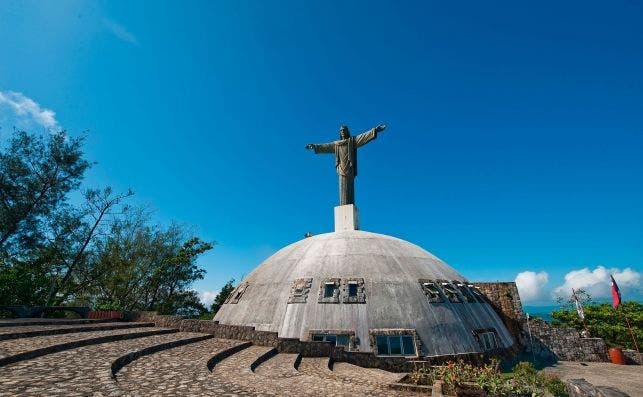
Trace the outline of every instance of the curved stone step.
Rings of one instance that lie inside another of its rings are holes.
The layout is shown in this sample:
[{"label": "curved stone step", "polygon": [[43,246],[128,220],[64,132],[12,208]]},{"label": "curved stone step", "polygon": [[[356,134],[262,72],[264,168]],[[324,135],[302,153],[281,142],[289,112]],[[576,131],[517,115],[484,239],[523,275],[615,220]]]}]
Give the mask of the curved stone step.
[{"label": "curved stone step", "polygon": [[45,325],[66,325],[89,324],[101,323],[116,322],[121,321],[117,319],[57,319],[35,318],[17,318],[15,319],[0,319],[0,327],[28,326]]},{"label": "curved stone step", "polygon": [[222,356],[230,357],[234,352],[240,351],[249,346],[248,342],[234,340],[213,338],[199,342],[173,348],[145,356],[125,366],[116,373],[116,382],[121,390],[131,396],[154,396],[163,395],[174,396],[183,395],[206,396],[220,396],[228,392],[217,383],[212,381],[210,372],[207,365],[210,360],[215,356],[219,357],[218,362],[223,360]]},{"label": "curved stone step", "polygon": [[178,339],[128,352],[128,353],[119,357],[111,363],[111,375],[115,378],[117,373],[125,366],[138,359],[144,356],[146,356],[165,350],[189,344],[204,341],[202,340],[212,339],[214,336],[210,334],[196,334],[195,336]]},{"label": "curved stone step", "polygon": [[265,361],[256,367],[254,372],[261,376],[272,378],[286,378],[301,375],[297,368],[302,355],[294,353],[280,353],[275,355],[271,358]]},{"label": "curved stone step", "polygon": [[332,373],[334,378],[342,380],[344,382],[360,384],[369,384],[379,386],[397,382],[407,374],[395,373],[375,368],[366,368],[351,364],[342,362],[335,362],[332,366]]},{"label": "curved stone step", "polygon": [[208,360],[206,365],[209,371],[212,372],[215,366],[222,361],[227,358],[239,352],[240,351],[250,347],[253,344],[250,342],[243,342],[238,344],[224,350],[218,352],[214,355]]},{"label": "curved stone step", "polygon": [[[114,396],[127,395],[112,377],[111,365],[117,360],[131,352],[135,352],[151,348],[156,349],[160,346],[168,346],[184,339],[191,340],[196,337],[203,337],[203,334],[183,332],[176,332],[167,334],[162,334],[84,346],[71,350],[62,351],[15,363],[0,368],[0,395],[23,396],[63,395],[86,396]],[[147,358],[164,353],[163,351],[139,359],[128,365],[118,373],[119,375],[129,367]],[[205,341],[179,347],[174,349],[179,349],[213,340],[209,339]],[[172,362],[171,356],[166,356],[162,363]],[[145,378],[139,378],[134,380],[138,384],[145,381]],[[210,372],[203,366],[206,378]],[[163,393],[153,393],[148,395],[159,395]]]},{"label": "curved stone step", "polygon": [[0,328],[0,341],[4,340],[24,338],[72,333],[124,329],[132,328],[153,327],[155,323],[145,322],[109,322],[105,323],[98,323],[66,325],[39,325],[12,327],[6,327]]},{"label": "curved stone step", "polygon": [[148,336],[161,334],[174,333],[179,331],[175,329],[155,328],[130,328],[132,329],[98,331],[92,332],[68,334],[45,336],[39,336],[30,338],[7,340],[0,342],[0,367],[20,361],[27,360],[44,355],[94,344],[100,344],[120,340],[138,338]]}]

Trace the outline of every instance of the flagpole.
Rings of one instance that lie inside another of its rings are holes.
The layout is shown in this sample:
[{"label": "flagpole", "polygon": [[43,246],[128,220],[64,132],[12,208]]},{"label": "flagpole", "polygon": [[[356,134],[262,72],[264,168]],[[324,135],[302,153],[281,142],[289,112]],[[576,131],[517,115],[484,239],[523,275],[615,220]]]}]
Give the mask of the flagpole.
[{"label": "flagpole", "polygon": [[639,348],[635,337],[628,318],[626,315],[624,310],[622,308],[622,304],[621,307],[621,311],[626,321],[631,336],[639,358],[639,362],[641,362],[641,358]]}]

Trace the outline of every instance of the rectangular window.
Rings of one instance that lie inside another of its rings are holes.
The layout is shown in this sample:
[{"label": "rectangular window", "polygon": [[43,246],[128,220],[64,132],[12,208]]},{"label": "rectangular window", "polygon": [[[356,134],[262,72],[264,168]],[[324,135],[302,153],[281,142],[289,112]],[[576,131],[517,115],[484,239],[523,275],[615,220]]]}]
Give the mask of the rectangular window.
[{"label": "rectangular window", "polygon": [[341,346],[348,347],[349,343],[349,336],[347,335],[337,335],[337,339],[336,346]]},{"label": "rectangular window", "polygon": [[336,288],[334,283],[328,283],[326,284],[325,285],[324,294],[324,298],[329,298],[334,296],[334,293]]},{"label": "rectangular window", "polygon": [[389,338],[389,343],[390,355],[402,355],[401,337],[397,336],[392,336],[390,337]]},{"label": "rectangular window", "polygon": [[357,283],[349,283],[348,286],[348,293],[349,297],[356,297],[358,292],[358,287]]},{"label": "rectangular window", "polygon": [[388,337],[386,336],[377,336],[376,338],[377,350],[378,355],[389,355],[388,344]]},{"label": "rectangular window", "polygon": [[412,335],[381,335],[376,337],[377,355],[384,356],[416,356],[416,352],[414,338]]},{"label": "rectangular window", "polygon": [[416,355],[415,346],[414,341],[412,336],[402,336],[402,343],[403,347],[404,355]]},{"label": "rectangular window", "polygon": [[334,346],[336,343],[337,339],[336,335],[325,335],[325,341],[327,342],[331,342]]},{"label": "rectangular window", "polygon": [[336,346],[340,346],[349,347],[350,335],[346,334],[338,334],[340,335],[332,334],[315,334],[312,336],[312,340],[318,342],[329,342]]},{"label": "rectangular window", "polygon": [[477,335],[481,346],[485,351],[497,349],[498,348],[498,344],[495,332],[489,331],[487,332],[479,332]]}]

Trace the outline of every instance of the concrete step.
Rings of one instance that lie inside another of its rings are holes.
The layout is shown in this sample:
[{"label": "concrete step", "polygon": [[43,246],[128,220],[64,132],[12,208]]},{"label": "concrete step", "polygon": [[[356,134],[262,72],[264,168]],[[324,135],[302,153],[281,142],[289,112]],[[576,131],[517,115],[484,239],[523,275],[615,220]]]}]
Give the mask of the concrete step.
[{"label": "concrete step", "polygon": [[0,341],[11,339],[26,338],[38,336],[56,335],[61,334],[96,331],[148,327],[153,327],[155,323],[135,322],[103,322],[99,323],[80,324],[66,325],[32,325],[26,326],[4,327],[0,328]]},{"label": "concrete step", "polygon": [[106,343],[120,340],[131,339],[155,335],[173,333],[179,331],[175,329],[143,327],[141,328],[134,328],[114,330],[109,330],[67,334],[40,336],[26,338],[5,340],[0,342],[0,367],[6,365],[20,361],[27,360],[45,355],[89,345]]},{"label": "concrete step", "polygon": [[65,325],[88,324],[116,322],[121,320],[115,319],[65,319],[31,318],[16,318],[14,319],[0,319],[0,327],[15,327],[19,326],[44,325]]}]

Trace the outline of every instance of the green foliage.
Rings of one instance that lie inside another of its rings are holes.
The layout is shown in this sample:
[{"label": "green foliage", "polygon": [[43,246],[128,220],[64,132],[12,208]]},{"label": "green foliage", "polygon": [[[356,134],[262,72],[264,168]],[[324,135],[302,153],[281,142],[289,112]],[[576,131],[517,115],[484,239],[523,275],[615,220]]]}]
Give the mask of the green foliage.
[{"label": "green foliage", "polygon": [[487,394],[491,396],[523,396],[528,397],[552,395],[556,397],[566,397],[565,385],[561,380],[553,376],[548,376],[538,372],[532,364],[527,362],[520,362],[514,368],[511,374],[503,374],[498,369],[498,362],[493,359],[491,363],[480,366],[476,366],[460,361],[456,363],[450,362],[445,366],[425,367],[416,368],[410,375],[411,382],[416,384],[431,385],[437,380],[442,380],[451,392],[467,387],[467,383],[473,383]]},{"label": "green foliage", "polygon": [[211,306],[211,313],[216,314],[220,308],[234,290],[234,279],[230,279],[222,288],[215,298]]},{"label": "green foliage", "polygon": [[[633,301],[628,301],[621,304],[619,308],[615,310],[610,303],[590,304],[584,306],[585,322],[589,331],[591,336],[603,338],[609,346],[618,346],[633,349],[635,348],[625,319],[625,315],[629,319],[632,329],[637,340],[640,344],[643,339],[643,304]],[[557,326],[573,327],[580,331],[584,329],[583,322],[579,317],[575,309],[562,310],[552,312],[552,325]]]},{"label": "green foliage", "polygon": [[0,305],[88,305],[100,310],[156,310],[163,314],[178,314],[193,317],[208,312],[190,287],[194,281],[204,278],[205,271],[195,263],[198,256],[212,248],[212,244],[193,236],[183,227],[174,224],[165,228],[151,223],[149,215],[143,210],[129,207],[126,202],[133,192],[115,193],[109,188],[84,190],[81,204],[73,206],[68,203],[68,196],[79,188],[84,172],[91,164],[83,158],[82,140],[69,137],[65,133],[37,135],[15,130],[10,140],[0,147]]}]

